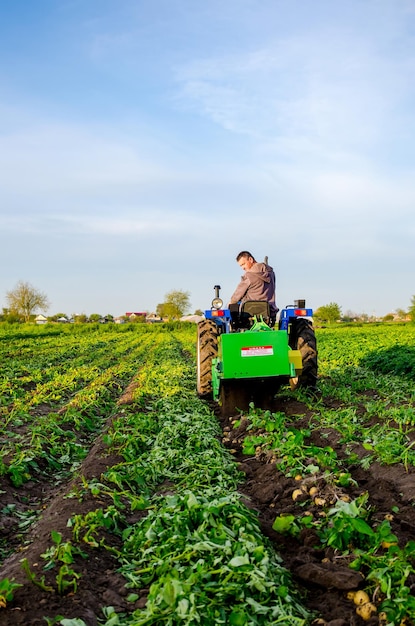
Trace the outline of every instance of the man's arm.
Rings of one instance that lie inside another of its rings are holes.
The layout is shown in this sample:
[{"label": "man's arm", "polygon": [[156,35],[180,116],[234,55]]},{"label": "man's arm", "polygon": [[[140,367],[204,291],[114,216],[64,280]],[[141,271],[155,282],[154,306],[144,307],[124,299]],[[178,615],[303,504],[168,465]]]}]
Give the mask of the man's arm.
[{"label": "man's arm", "polygon": [[242,276],[242,277],[240,282],[236,288],[230,299],[229,304],[233,304],[239,302],[247,292],[249,285],[249,281],[246,275]]}]

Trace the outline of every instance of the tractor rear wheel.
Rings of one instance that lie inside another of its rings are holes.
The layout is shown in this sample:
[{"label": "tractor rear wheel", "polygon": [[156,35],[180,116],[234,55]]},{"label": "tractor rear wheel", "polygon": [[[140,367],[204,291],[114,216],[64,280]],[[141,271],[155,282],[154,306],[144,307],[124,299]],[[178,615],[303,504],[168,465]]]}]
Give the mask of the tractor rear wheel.
[{"label": "tractor rear wheel", "polygon": [[290,348],[301,351],[302,361],[302,373],[296,378],[290,379],[291,388],[295,389],[300,387],[307,388],[314,390],[316,389],[318,366],[317,355],[317,345],[315,333],[312,324],[309,320],[302,318],[298,318],[293,322],[290,334],[289,342]]},{"label": "tractor rear wheel", "polygon": [[217,325],[211,320],[202,320],[198,325],[197,330],[198,334],[197,339],[197,392],[200,398],[212,399],[212,359],[216,357],[218,352],[218,332]]}]

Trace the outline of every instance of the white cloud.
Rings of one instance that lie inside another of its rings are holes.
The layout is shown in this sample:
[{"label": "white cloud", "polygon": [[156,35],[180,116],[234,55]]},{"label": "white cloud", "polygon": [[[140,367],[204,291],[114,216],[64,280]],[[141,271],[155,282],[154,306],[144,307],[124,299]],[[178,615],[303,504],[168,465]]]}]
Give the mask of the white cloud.
[{"label": "white cloud", "polygon": [[191,61],[177,69],[177,80],[181,93],[181,104],[209,117],[229,131],[249,135],[256,143],[257,149],[272,147],[282,158],[337,157],[342,154],[364,154],[372,156],[384,142],[385,130],[389,128],[397,130],[393,112],[413,96],[415,71],[414,55],[408,57],[405,50],[397,50],[392,56],[388,47],[396,35],[396,26],[376,35],[358,27],[352,32],[348,26],[331,28],[324,21],[319,29],[300,38],[296,36],[280,38],[257,50]]},{"label": "white cloud", "polygon": [[[222,284],[225,299],[241,274],[233,258],[240,249],[249,248],[260,258],[268,254],[277,271],[282,305],[296,297],[316,298],[315,306],[337,298],[344,307],[360,309],[358,300],[386,300],[398,282],[407,291],[413,255],[415,184],[413,100],[415,68],[411,13],[384,0],[325,2],[292,4],[279,0],[265,0],[260,3],[215,0],[205,5],[184,1],[174,6],[163,0],[163,11],[134,3],[101,5],[67,4],[62,13],[73,17],[69,24],[52,22],[63,37],[58,63],[41,55],[29,38],[26,57],[35,51],[32,68],[38,67],[42,85],[26,74],[26,64],[16,61],[0,106],[0,246],[9,284],[23,276],[42,287],[44,278],[59,292],[61,281],[67,302],[80,298],[74,307],[93,311],[96,298],[109,290],[121,300],[123,290],[131,299],[139,276],[140,308],[160,301],[169,287],[191,289],[194,306],[209,304],[214,283]],[[66,59],[68,72],[62,77],[61,59]]]},{"label": "white cloud", "polygon": [[28,186],[28,192],[47,190],[70,189],[79,186],[84,189],[102,184],[109,187],[114,184],[142,183],[170,177],[168,170],[155,161],[144,146],[141,152],[133,147],[128,140],[123,142],[120,138],[105,137],[105,129],[96,129],[73,125],[35,123],[21,132],[10,133],[0,138],[0,181],[3,191],[19,189],[19,193],[24,193],[24,187]]}]

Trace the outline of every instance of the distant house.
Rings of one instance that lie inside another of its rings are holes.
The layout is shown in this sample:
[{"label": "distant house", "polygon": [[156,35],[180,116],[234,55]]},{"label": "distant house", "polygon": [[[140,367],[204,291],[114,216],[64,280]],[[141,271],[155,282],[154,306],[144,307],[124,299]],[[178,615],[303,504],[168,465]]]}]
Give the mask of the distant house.
[{"label": "distant house", "polygon": [[57,321],[57,322],[62,323],[67,323],[68,321],[68,319],[67,318],[62,316],[63,317],[58,318]]},{"label": "distant house", "polygon": [[160,316],[155,313],[151,313],[146,316],[146,321],[150,323],[162,322],[163,320]]},{"label": "distant house", "polygon": [[147,312],[127,312],[126,311],[125,316],[132,320],[136,319],[138,317],[142,317],[146,318],[147,316]]},{"label": "distant house", "polygon": [[47,323],[48,320],[47,319],[44,315],[40,314],[35,318],[36,324],[43,324]]}]

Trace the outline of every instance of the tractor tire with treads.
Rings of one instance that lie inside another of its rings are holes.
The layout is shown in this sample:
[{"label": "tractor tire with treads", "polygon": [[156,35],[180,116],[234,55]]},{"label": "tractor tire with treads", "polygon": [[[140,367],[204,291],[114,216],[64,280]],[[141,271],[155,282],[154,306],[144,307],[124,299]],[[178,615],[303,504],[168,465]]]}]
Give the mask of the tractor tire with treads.
[{"label": "tractor tire with treads", "polygon": [[198,323],[197,334],[197,392],[200,398],[208,399],[212,399],[212,359],[216,357],[218,352],[218,332],[217,325],[211,320],[206,319]]},{"label": "tractor tire with treads", "polygon": [[316,390],[318,369],[317,350],[317,343],[315,333],[311,321],[303,318],[298,318],[294,321],[290,335],[289,342],[290,348],[301,351],[303,369],[301,374],[297,378],[289,380],[292,389],[301,387]]}]

